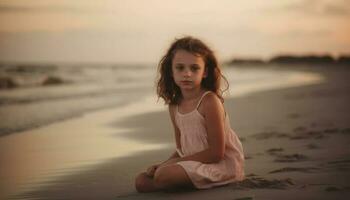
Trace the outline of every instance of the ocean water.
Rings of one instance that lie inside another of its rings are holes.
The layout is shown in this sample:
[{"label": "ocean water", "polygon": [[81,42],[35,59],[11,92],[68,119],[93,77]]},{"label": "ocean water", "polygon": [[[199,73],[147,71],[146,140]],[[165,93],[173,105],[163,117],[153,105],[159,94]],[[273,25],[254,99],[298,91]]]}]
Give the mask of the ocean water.
[{"label": "ocean water", "polygon": [[[6,77],[11,79],[18,86],[8,89],[2,88],[0,91],[0,135],[6,134],[48,124],[56,121],[78,116],[88,112],[118,106],[122,106],[140,99],[147,94],[152,93],[155,76],[155,70],[150,66],[109,66],[105,65],[91,66],[36,66],[6,66],[0,68],[0,77]],[[47,82],[51,79],[51,84]]]},{"label": "ocean water", "polygon": [[[4,65],[0,67],[0,99],[0,136],[49,124],[74,117],[78,117],[88,112],[115,107],[121,107],[138,101],[142,101],[149,96],[156,96],[155,89],[155,85],[157,73],[157,65]],[[235,96],[244,94],[250,92],[268,88],[278,87],[285,83],[289,84],[288,79],[299,77],[300,73],[293,71],[266,69],[260,67],[238,68],[230,66],[223,67],[223,72],[230,84],[230,89],[227,96]]]}]

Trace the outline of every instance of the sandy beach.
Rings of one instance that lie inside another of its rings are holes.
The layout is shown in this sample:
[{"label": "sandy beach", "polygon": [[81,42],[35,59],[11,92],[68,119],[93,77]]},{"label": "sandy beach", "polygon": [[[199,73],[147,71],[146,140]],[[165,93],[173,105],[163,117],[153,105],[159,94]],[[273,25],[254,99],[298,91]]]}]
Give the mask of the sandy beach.
[{"label": "sandy beach", "polygon": [[[204,199],[228,199],[232,200],[269,199],[348,199],[350,195],[350,125],[349,121],[350,103],[350,67],[334,67],[330,66],[318,67],[300,67],[291,70],[315,74],[323,77],[322,81],[306,83],[296,77],[294,85],[281,88],[258,90],[247,93],[237,91],[236,95],[226,99],[225,106],[230,116],[231,125],[242,140],[246,158],[245,170],[247,179],[242,182],[208,190],[192,190],[138,194],[134,188],[134,177],[149,165],[166,159],[174,149],[172,129],[167,111],[161,103],[155,104],[155,96],[134,105],[132,110],[128,107],[102,110],[45,126],[0,137],[0,199]],[[276,67],[271,70],[287,70]],[[235,93],[233,85],[231,92]]]}]

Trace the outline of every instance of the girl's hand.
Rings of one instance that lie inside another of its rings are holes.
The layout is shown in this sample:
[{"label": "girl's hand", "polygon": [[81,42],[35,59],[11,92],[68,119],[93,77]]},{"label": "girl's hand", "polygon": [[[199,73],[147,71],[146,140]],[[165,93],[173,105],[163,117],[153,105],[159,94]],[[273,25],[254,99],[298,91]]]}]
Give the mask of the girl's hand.
[{"label": "girl's hand", "polygon": [[157,168],[158,168],[160,164],[156,164],[151,166],[147,169],[146,173],[148,176],[153,177]]},{"label": "girl's hand", "polygon": [[165,166],[174,164],[182,160],[180,159],[182,158],[173,158],[163,163],[162,166]]},{"label": "girl's hand", "polygon": [[146,174],[151,177],[153,177],[156,171],[159,167],[165,166],[177,163],[179,160],[180,162],[180,158],[174,158],[172,159],[171,159],[167,161],[160,164],[155,164],[151,166],[146,170]]}]

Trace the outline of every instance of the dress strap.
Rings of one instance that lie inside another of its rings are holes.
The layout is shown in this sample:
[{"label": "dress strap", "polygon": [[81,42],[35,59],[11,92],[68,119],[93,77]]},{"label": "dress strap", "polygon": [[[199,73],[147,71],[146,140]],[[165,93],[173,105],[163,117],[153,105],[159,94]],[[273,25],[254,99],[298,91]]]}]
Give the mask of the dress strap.
[{"label": "dress strap", "polygon": [[211,93],[211,91],[207,91],[204,93],[203,94],[199,100],[197,105],[196,108],[197,110],[200,105],[203,99],[207,94]]}]

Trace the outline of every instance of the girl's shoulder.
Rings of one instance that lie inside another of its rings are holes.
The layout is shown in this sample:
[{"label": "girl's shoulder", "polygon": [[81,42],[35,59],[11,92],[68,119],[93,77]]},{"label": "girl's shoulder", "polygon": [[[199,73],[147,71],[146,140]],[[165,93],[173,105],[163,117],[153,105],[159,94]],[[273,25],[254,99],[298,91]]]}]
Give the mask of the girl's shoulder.
[{"label": "girl's shoulder", "polygon": [[208,93],[207,91],[207,95],[206,93],[202,100],[202,102],[204,105],[207,104],[216,103],[214,104],[218,103],[222,104],[222,101],[221,100],[217,94],[211,91],[209,91]]},{"label": "girl's shoulder", "polygon": [[203,98],[202,101],[199,106],[198,109],[200,112],[201,113],[205,114],[206,112],[211,111],[214,109],[223,109],[223,105],[221,100],[216,93],[212,92],[208,92]]}]

